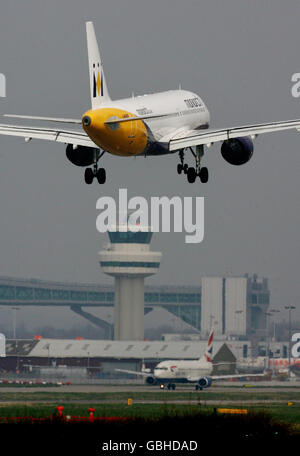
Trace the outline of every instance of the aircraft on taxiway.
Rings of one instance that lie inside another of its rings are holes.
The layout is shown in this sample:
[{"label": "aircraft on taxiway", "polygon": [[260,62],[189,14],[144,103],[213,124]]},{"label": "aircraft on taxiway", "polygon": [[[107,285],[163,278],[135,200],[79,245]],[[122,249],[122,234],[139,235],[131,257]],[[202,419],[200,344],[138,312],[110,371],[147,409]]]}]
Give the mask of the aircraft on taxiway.
[{"label": "aircraft on taxiway", "polygon": [[266,374],[247,374],[211,375],[214,367],[214,365],[225,364],[231,364],[227,362],[213,364],[212,360],[213,344],[214,330],[212,329],[209,335],[207,346],[204,355],[196,360],[166,360],[159,363],[155,366],[153,373],[147,371],[149,370],[134,371],[123,369],[115,369],[116,371],[145,377],[147,385],[159,385],[163,389],[167,383],[167,388],[175,390],[176,386],[176,383],[190,383],[195,384],[195,389],[199,390],[210,387],[213,381],[237,378],[264,376]]}]

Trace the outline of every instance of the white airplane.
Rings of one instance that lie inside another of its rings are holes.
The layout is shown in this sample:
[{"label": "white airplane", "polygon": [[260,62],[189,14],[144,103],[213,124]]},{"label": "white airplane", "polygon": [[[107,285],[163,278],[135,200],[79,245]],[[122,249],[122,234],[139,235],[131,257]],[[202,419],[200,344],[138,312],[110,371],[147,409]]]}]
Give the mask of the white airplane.
[{"label": "white airplane", "polygon": [[[176,389],[176,383],[190,383],[195,384],[195,389],[199,390],[210,387],[213,381],[217,380],[237,378],[264,376],[264,374],[244,374],[222,375],[211,375],[214,366],[212,361],[214,329],[210,331],[207,346],[204,355],[197,360],[169,360],[163,361],[155,366],[153,373],[151,373],[147,370],[142,370],[141,372],[122,369],[115,369],[116,371],[145,377],[147,385],[155,385],[159,384],[162,389],[167,385],[168,389]],[[217,363],[220,364],[229,364],[227,363]]]},{"label": "white airplane", "polygon": [[[208,182],[208,168],[200,166],[206,148],[217,142],[221,142],[221,154],[226,161],[233,165],[242,165],[249,161],[253,153],[253,141],[259,134],[292,129],[300,130],[300,119],[218,129],[209,129],[210,115],[204,102],[197,94],[184,90],[174,90],[112,101],[108,91],[93,24],[91,21],[86,23],[91,95],[91,109],[84,113],[81,119],[74,119],[13,115],[5,115],[10,117],[59,123],[62,127],[47,126],[46,128],[26,126],[0,124],[0,135],[24,136],[26,143],[34,138],[65,143],[67,158],[75,165],[85,167],[85,182],[90,185],[95,177],[101,185],[106,181],[106,170],[98,166],[98,161],[105,152],[120,156],[153,156],[178,153],[180,161],[177,167],[178,174],[185,173],[189,182],[194,183],[198,175],[201,182]],[[188,149],[195,158],[195,166],[189,166],[184,161],[185,153]],[[77,124],[82,126],[81,130],[64,130],[63,124]]]}]

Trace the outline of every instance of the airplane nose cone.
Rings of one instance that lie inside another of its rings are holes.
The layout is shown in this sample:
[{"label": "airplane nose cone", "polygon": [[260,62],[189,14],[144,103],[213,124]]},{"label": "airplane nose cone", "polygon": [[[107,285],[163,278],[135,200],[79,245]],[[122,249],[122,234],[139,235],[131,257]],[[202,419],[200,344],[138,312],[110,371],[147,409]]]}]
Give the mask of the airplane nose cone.
[{"label": "airplane nose cone", "polygon": [[91,117],[87,115],[84,115],[82,119],[83,126],[87,127],[91,125]]}]

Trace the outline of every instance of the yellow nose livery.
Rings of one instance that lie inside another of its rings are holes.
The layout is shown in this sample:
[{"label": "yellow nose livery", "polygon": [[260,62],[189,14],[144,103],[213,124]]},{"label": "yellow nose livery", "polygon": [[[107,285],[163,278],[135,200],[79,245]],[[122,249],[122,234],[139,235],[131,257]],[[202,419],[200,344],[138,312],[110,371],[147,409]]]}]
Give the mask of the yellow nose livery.
[{"label": "yellow nose livery", "polygon": [[110,124],[106,124],[107,121],[133,117],[137,116],[125,110],[114,108],[101,108],[87,111],[82,117],[82,124],[83,128],[91,139],[102,149],[112,154],[120,156],[133,156],[141,154],[145,151],[148,141],[148,136],[146,126],[142,120],[137,120]]}]

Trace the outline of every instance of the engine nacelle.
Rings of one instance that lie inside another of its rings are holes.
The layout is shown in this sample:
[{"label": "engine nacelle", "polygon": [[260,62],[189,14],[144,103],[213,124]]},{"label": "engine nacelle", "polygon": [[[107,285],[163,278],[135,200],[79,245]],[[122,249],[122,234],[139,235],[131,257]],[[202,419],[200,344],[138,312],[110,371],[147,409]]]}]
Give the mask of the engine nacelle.
[{"label": "engine nacelle", "polygon": [[95,155],[95,150],[97,154],[98,153],[97,149],[91,148],[92,147],[80,146],[75,146],[75,148],[72,144],[68,144],[66,148],[66,155],[69,161],[75,165],[77,166],[86,167],[91,165],[94,163]]},{"label": "engine nacelle", "polygon": [[212,380],[210,377],[203,377],[199,379],[198,383],[201,388],[206,388],[210,386],[211,386]]},{"label": "engine nacelle", "polygon": [[149,385],[155,385],[156,383],[156,379],[154,377],[150,376],[149,376],[147,377],[146,378],[146,383]]},{"label": "engine nacelle", "polygon": [[240,138],[234,138],[224,141],[221,147],[221,153],[223,158],[229,163],[236,166],[242,165],[248,162],[251,158],[253,154],[254,147],[252,139],[249,137],[242,137]]}]

